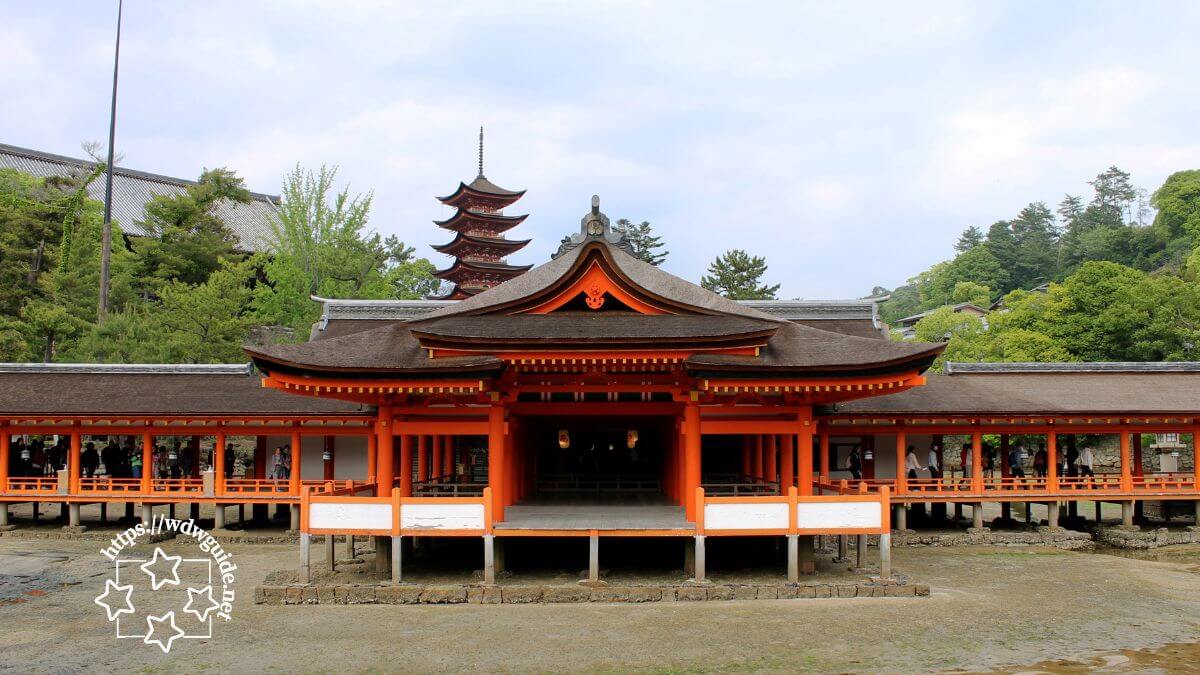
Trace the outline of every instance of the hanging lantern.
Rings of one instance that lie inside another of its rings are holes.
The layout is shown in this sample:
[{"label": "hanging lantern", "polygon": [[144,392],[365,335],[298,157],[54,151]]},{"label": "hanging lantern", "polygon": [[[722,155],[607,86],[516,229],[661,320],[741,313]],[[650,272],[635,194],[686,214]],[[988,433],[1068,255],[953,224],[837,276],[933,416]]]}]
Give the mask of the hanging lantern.
[{"label": "hanging lantern", "polygon": [[639,436],[638,437],[638,432],[635,428],[627,431],[626,437],[627,447],[631,449],[635,448],[637,444]]},{"label": "hanging lantern", "polygon": [[874,459],[873,450],[869,447],[864,449],[863,456],[863,460],[870,461]]},{"label": "hanging lantern", "polygon": [[30,450],[26,447],[21,450],[20,456],[23,461],[27,461],[31,459],[31,454]]},{"label": "hanging lantern", "polygon": [[328,461],[332,460],[333,455],[330,450],[327,449],[322,451],[322,458],[324,461]]},{"label": "hanging lantern", "polygon": [[565,429],[560,429],[558,432],[558,444],[561,449],[566,449],[570,447],[570,438],[569,431]]},{"label": "hanging lantern", "polygon": [[1179,449],[1175,449],[1170,452],[1171,457],[1178,459],[1181,455],[1181,453]]}]

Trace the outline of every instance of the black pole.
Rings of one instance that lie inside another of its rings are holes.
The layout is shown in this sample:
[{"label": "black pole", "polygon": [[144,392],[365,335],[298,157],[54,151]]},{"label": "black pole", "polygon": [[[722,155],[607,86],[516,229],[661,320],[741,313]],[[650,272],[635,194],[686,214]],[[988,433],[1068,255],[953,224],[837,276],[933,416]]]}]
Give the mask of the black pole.
[{"label": "black pole", "polygon": [[113,82],[111,99],[110,122],[107,157],[105,193],[102,234],[102,243],[98,308],[98,320],[103,320],[108,310],[110,264],[112,245],[111,224],[113,170],[115,147],[115,133],[117,102],[117,92],[121,23],[123,8],[123,0],[118,0],[118,14],[114,61]]}]

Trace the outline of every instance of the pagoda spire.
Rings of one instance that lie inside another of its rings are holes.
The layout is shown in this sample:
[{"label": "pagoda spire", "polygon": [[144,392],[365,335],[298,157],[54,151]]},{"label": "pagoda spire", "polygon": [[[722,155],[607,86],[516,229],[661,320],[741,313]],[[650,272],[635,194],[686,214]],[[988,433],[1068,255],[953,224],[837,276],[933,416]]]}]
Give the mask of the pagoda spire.
[{"label": "pagoda spire", "polygon": [[461,183],[453,194],[437,199],[456,210],[450,218],[434,223],[456,234],[448,243],[432,246],[437,251],[453,257],[454,261],[450,266],[434,273],[437,277],[453,283],[453,288],[439,299],[464,299],[521,274],[532,266],[510,265],[506,257],[526,246],[530,240],[512,240],[505,238],[504,233],[522,222],[527,215],[512,216],[504,214],[502,210],[520,199],[524,192],[507,190],[492,183],[485,177],[483,168],[484,130],[482,124],[479,131],[478,162],[478,174],[470,184]]},{"label": "pagoda spire", "polygon": [[484,178],[483,160],[484,154],[483,152],[484,148],[484,128],[481,124],[479,134],[478,161],[478,173],[477,178]]}]

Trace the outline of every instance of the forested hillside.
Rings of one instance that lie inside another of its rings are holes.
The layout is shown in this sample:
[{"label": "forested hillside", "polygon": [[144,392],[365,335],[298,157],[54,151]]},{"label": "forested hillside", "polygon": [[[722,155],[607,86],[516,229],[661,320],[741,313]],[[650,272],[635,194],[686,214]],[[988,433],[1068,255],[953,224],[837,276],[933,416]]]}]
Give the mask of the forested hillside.
[{"label": "forested hillside", "polygon": [[414,250],[391,236],[385,240],[368,228],[371,196],[334,190],[335,171],[323,167],[316,173],[297,168],[285,177],[272,250],[248,255],[217,214],[215,206],[222,199],[245,201],[250,199],[242,180],[229,169],[206,170],[182,195],[156,197],[144,206],[144,225],[154,236],[125,238],[114,222],[109,313],[97,315],[102,204],[87,198],[81,187],[101,173],[44,179],[8,169],[0,169],[0,361],[201,363],[245,361],[241,349],[257,326],[282,327],[290,339],[304,340],[319,311],[310,294],[349,298],[421,298],[438,288],[430,261],[413,257]]},{"label": "forested hillside", "polygon": [[[1200,170],[1177,171],[1150,195],[1134,186],[1128,174],[1113,166],[1091,180],[1092,197],[1066,195],[1053,210],[1044,202],[1032,202],[1011,219],[998,221],[986,228],[968,227],[955,243],[956,256],[935,265],[894,290],[880,310],[888,322],[923,311],[936,310],[916,325],[917,340],[951,339],[944,359],[993,361],[1136,360],[1179,360],[1200,358],[1200,248]],[[1003,300],[985,321],[953,312],[948,305],[967,301],[986,308],[999,299]]]}]

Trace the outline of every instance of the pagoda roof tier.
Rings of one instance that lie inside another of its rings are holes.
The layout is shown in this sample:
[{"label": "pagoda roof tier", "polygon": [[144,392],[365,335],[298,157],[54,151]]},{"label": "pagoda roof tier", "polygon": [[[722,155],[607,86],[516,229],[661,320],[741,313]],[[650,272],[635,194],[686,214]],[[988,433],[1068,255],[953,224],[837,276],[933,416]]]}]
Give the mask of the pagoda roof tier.
[{"label": "pagoda roof tier", "polygon": [[517,251],[527,245],[532,240],[510,240],[502,238],[471,235],[459,232],[452,241],[445,244],[432,246],[433,250],[449,255],[458,257],[460,252],[467,247],[472,246],[494,251],[502,257]]},{"label": "pagoda roof tier", "polygon": [[472,209],[460,208],[450,218],[440,221],[433,221],[436,225],[452,231],[461,231],[469,229],[471,225],[486,224],[489,228],[498,233],[506,231],[520,224],[527,218],[528,214],[510,216],[499,213],[490,213]]},{"label": "pagoda roof tier", "polygon": [[509,274],[516,275],[521,274],[532,268],[532,264],[520,266],[503,263],[460,259],[456,259],[451,267],[433,272],[437,278],[449,279],[466,271],[473,271],[483,273],[499,273],[503,275]]},{"label": "pagoda roof tier", "polygon": [[498,209],[514,203],[524,195],[525,191],[512,191],[496,186],[481,174],[469,184],[461,182],[455,192],[445,197],[438,197],[439,201],[452,206],[457,206],[473,198],[492,204]]}]

